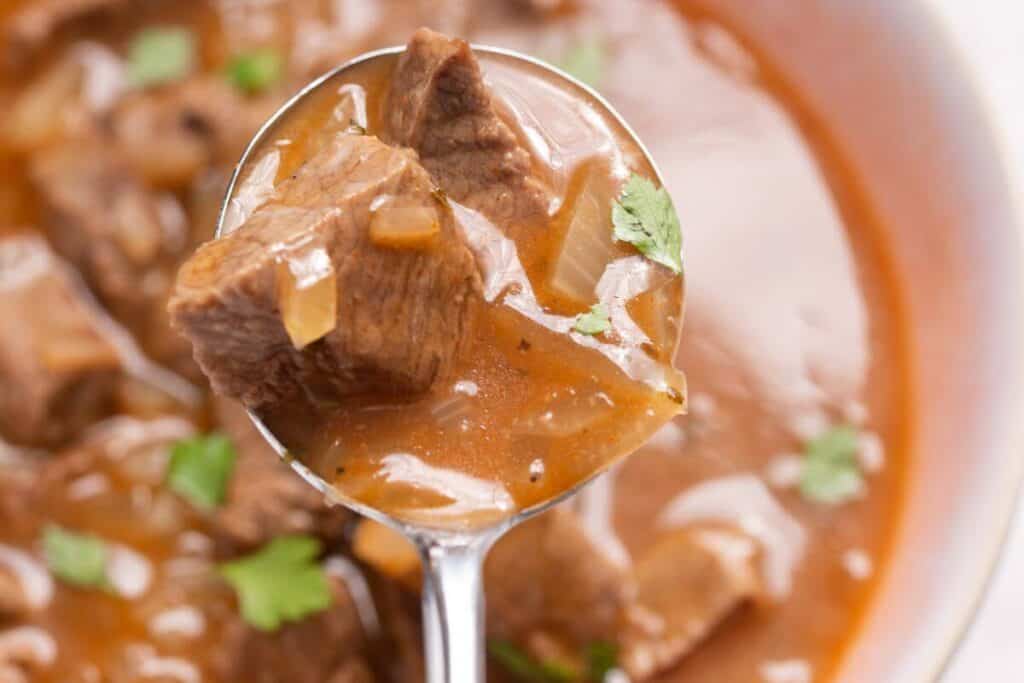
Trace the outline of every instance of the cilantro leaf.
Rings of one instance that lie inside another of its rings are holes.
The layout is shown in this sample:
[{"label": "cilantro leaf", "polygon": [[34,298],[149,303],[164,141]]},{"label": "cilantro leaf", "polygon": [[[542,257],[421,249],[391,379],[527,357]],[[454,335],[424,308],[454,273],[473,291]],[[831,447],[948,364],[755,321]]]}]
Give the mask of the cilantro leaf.
[{"label": "cilantro leaf", "polygon": [[515,678],[526,683],[570,683],[578,679],[573,672],[561,664],[554,662],[537,662],[525,652],[507,640],[490,640],[488,644],[488,651],[493,659]]},{"label": "cilantro leaf", "polygon": [[664,188],[657,188],[650,180],[635,174],[626,183],[618,200],[613,204],[612,215],[615,239],[633,244],[646,257],[669,268],[676,273],[682,273],[682,258],[681,251],[682,241],[679,220],[670,196]]},{"label": "cilantro leaf", "polygon": [[617,668],[618,652],[616,646],[612,643],[601,641],[595,641],[588,645],[585,652],[587,664],[588,680],[596,683],[600,683],[604,681],[609,672]]},{"label": "cilantro leaf", "polygon": [[577,317],[573,329],[582,334],[591,335],[597,335],[609,331],[612,327],[608,310],[604,304],[599,303],[592,306],[589,312],[581,314]]},{"label": "cilantro leaf", "polygon": [[803,496],[811,501],[834,505],[846,502],[854,498],[861,492],[864,482],[857,455],[859,447],[857,430],[848,426],[839,426],[833,428],[821,436],[809,442],[806,447],[800,483],[800,490]]},{"label": "cilantro leaf", "polygon": [[283,61],[280,53],[272,49],[264,48],[238,54],[230,62],[227,68],[227,75],[230,82],[241,91],[248,93],[258,93],[271,87],[279,81],[283,72]]},{"label": "cilantro leaf", "polygon": [[43,529],[42,544],[44,556],[48,567],[55,576],[70,584],[81,587],[104,588],[108,586],[106,569],[108,553],[105,543],[95,536],[73,532],[55,524],[50,524]]},{"label": "cilantro leaf", "polygon": [[274,631],[287,621],[298,621],[309,615],[326,610],[330,606],[332,598],[326,574],[316,560],[321,550],[321,543],[313,537],[297,535],[277,537],[258,552],[220,566],[220,572],[235,590],[238,596],[242,615],[246,622],[260,630]]},{"label": "cilantro leaf", "polygon": [[178,442],[173,446],[166,479],[168,486],[175,492],[197,507],[206,510],[215,508],[224,501],[228,483],[232,474],[236,457],[235,449],[229,439],[220,435],[214,434],[207,436],[200,436]]},{"label": "cilantro leaf", "polygon": [[196,62],[196,42],[193,33],[184,27],[151,27],[142,31],[133,39],[129,48],[127,67],[127,79],[133,87],[142,88],[170,83],[182,79],[192,71]]},{"label": "cilantro leaf", "polygon": [[603,79],[607,58],[604,42],[595,37],[591,37],[574,44],[556,64],[561,69],[578,80],[595,89],[599,86]]}]

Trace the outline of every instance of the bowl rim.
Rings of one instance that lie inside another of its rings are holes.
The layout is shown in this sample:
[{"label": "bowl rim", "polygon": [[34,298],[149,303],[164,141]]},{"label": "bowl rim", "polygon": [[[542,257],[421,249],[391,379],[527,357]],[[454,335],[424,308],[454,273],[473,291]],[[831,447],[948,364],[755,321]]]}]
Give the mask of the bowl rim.
[{"label": "bowl rim", "polygon": [[[1021,499],[1024,481],[1024,429],[1016,427],[998,436],[1001,443],[995,449],[1004,456],[1007,477],[1000,490],[994,491],[988,515],[995,523],[976,546],[979,550],[976,574],[969,594],[962,597],[962,604],[942,632],[935,637],[943,642],[926,675],[927,682],[938,683],[949,672],[958,655],[962,653],[967,637],[978,621],[982,608],[991,593],[997,570],[1005,564],[1011,531],[1020,512],[1024,512],[1024,503]],[[1020,192],[1023,169],[1018,168],[1009,159],[1010,146],[1006,129],[999,122],[994,103],[979,74],[979,70],[956,38],[955,28],[937,7],[938,0],[912,0],[946,57],[956,69],[954,75],[963,89],[965,107],[973,108],[983,144],[989,147],[993,172],[1000,177],[1007,210],[1013,217],[1013,232],[1017,237],[1018,262],[1015,291],[1019,300],[1024,301],[1024,246],[1024,198]],[[1024,386],[1024,377],[1019,377],[1010,409],[1020,415],[1024,400],[1020,387]]]}]

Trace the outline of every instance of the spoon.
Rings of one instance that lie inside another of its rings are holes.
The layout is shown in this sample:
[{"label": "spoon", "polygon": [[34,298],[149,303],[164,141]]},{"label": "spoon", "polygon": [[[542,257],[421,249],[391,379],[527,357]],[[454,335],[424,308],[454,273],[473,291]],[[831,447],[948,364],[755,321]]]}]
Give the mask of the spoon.
[{"label": "spoon", "polygon": [[[342,505],[361,515],[396,530],[413,543],[418,550],[423,566],[422,609],[427,682],[432,683],[482,683],[485,679],[484,605],[482,565],[488,550],[503,534],[516,525],[568,499],[604,472],[597,472],[554,497],[489,526],[479,529],[454,531],[411,524],[346,496],[290,454],[281,441],[254,412],[249,411],[249,417],[268,444],[308,483],[322,493],[330,504]],[[250,142],[234,171],[221,207],[215,237],[225,234],[225,219],[241,173],[249,160],[279,123],[302,101],[349,70],[375,60],[389,59],[401,54],[406,47],[396,46],[363,54],[323,75],[299,91],[268,119]],[[587,85],[547,63],[515,51],[473,44],[474,52],[521,62],[533,69],[546,71],[568,87],[581,90],[612,119],[618,121],[657,174],[659,183],[664,182],[648,151],[631,128],[604,98]]]}]

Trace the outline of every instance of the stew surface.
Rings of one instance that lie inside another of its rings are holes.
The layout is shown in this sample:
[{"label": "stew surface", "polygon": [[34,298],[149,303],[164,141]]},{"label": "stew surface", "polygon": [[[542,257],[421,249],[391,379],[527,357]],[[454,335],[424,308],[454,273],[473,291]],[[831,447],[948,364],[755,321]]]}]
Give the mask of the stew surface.
[{"label": "stew surface", "polygon": [[[512,47],[561,65],[606,96],[650,147],[679,213],[686,247],[686,327],[675,364],[687,372],[690,411],[659,431],[645,448],[585,491],[579,501],[522,526],[496,547],[487,567],[488,619],[494,680],[598,681],[608,669],[624,671],[633,681],[828,682],[884,570],[891,529],[897,523],[907,454],[902,425],[909,411],[899,290],[868,201],[830,145],[827,125],[810,119],[783,78],[717,21],[687,3],[644,2],[640,11],[614,1],[344,2],[134,2],[130,0],[43,0],[2,4],[0,243],[0,515],[0,681],[413,681],[421,679],[415,556],[387,531],[325,504],[262,445],[237,405],[210,396],[187,343],[169,330],[165,307],[177,268],[211,233],[231,168],[259,124],[292,92],[314,76],[367,49],[402,43],[420,24],[492,45]],[[515,84],[486,62],[484,72],[502,101],[515,103]],[[550,312],[572,317],[585,308],[546,299]],[[578,195],[583,176],[569,173],[565,196]],[[529,259],[523,258],[531,282],[549,282]]]}]

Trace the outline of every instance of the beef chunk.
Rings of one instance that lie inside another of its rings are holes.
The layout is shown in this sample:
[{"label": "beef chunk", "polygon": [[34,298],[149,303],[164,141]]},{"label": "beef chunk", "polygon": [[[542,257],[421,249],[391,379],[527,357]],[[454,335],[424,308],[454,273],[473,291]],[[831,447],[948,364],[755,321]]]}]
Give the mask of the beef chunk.
[{"label": "beef chunk", "polygon": [[[253,409],[309,397],[330,400],[367,392],[406,393],[423,391],[448,370],[467,335],[474,303],[479,297],[481,283],[472,255],[462,241],[449,208],[436,198],[429,177],[410,152],[389,147],[372,137],[340,134],[327,142],[298,171],[279,185],[272,200],[255,211],[236,232],[201,247],[181,270],[170,306],[173,325],[193,342],[196,358],[218,393],[237,398]],[[391,248],[375,245],[370,236],[372,221],[390,207],[432,211],[439,233],[432,248]]]},{"label": "beef chunk", "polygon": [[64,146],[46,151],[33,158],[30,171],[44,203],[49,233],[56,250],[78,267],[101,299],[117,316],[132,319],[144,314],[166,290],[166,281],[156,267],[175,250],[184,247],[168,240],[161,219],[160,208],[154,197],[142,186],[129,166],[117,155],[98,142],[79,146]]},{"label": "beef chunk", "polygon": [[0,564],[0,623],[2,623],[5,617],[16,617],[26,614],[30,609],[27,597],[24,593],[23,587],[15,574]]},{"label": "beef chunk", "polygon": [[217,411],[221,429],[230,437],[235,445],[238,458],[225,503],[216,513],[212,521],[214,535],[220,555],[228,556],[260,546],[280,535],[293,533],[314,534],[331,541],[339,539],[352,515],[343,508],[326,506],[322,496],[279,459],[254,428],[244,410],[233,402],[222,399],[217,401]]},{"label": "beef chunk", "polygon": [[639,619],[623,636],[621,663],[633,680],[643,680],[676,664],[729,615],[759,592],[759,578],[754,566],[757,548],[752,539],[731,530],[698,527],[672,533],[647,552],[635,566],[638,610],[645,610],[652,618]]},{"label": "beef chunk", "polygon": [[548,214],[551,196],[533,173],[530,155],[519,143],[514,133],[498,114],[476,58],[465,41],[450,38],[426,29],[420,29],[414,34],[393,75],[385,117],[388,141],[416,149],[427,169],[450,196],[485,215],[507,229]]},{"label": "beef chunk", "polygon": [[485,566],[489,632],[500,637],[521,640],[531,633],[541,631],[559,633],[580,646],[597,640],[614,641],[621,614],[630,592],[628,576],[603,553],[588,537],[574,514],[562,506],[520,526],[496,544]]},{"label": "beef chunk", "polygon": [[246,98],[221,77],[196,77],[171,87],[132,94],[119,105],[112,118],[112,129],[117,150],[153,186],[177,188],[187,185],[203,168],[212,163],[234,163],[241,155],[252,136],[277,107],[276,100],[269,98]]},{"label": "beef chunk", "polygon": [[109,407],[120,365],[119,356],[105,334],[102,319],[70,267],[58,258],[40,238],[29,236],[14,236],[0,241],[0,320],[6,321],[0,328],[0,432],[11,442],[32,445],[52,445],[62,441],[105,413]]},{"label": "beef chunk", "polygon": [[5,32],[6,57],[9,64],[17,65],[22,63],[42,47],[56,34],[76,22],[128,6],[133,0],[37,0],[26,3],[8,19]]},{"label": "beef chunk", "polygon": [[351,672],[360,665],[359,656],[366,646],[366,640],[356,606],[343,583],[337,581],[333,584],[335,604],[325,612],[309,617],[301,622],[286,625],[272,633],[256,630],[239,619],[229,625],[214,665],[222,680],[243,683],[322,683],[337,675],[339,681],[361,681],[354,673],[349,673],[350,678],[341,678],[342,673]]}]

